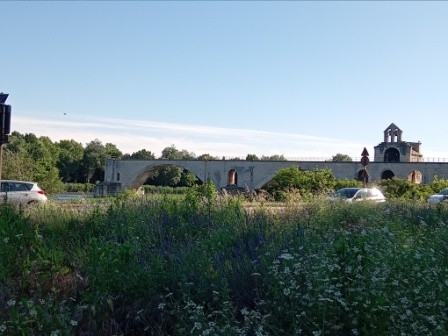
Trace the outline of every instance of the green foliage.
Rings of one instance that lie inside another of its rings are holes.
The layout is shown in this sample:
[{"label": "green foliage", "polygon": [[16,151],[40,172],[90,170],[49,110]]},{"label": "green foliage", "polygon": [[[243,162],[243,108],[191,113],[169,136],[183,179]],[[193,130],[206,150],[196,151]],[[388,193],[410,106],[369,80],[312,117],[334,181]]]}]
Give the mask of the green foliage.
[{"label": "green foliage", "polygon": [[331,170],[327,169],[307,171],[299,169],[299,167],[293,166],[281,169],[277,172],[267,190],[278,198],[278,197],[291,190],[297,190],[303,198],[307,198],[321,194],[325,194],[334,189],[336,184],[336,180]]},{"label": "green foliage", "polygon": [[144,189],[144,193],[147,194],[185,194],[191,189],[188,187],[175,187],[163,186],[147,185],[143,185],[142,188]]},{"label": "green foliage", "polygon": [[96,177],[99,181],[101,179],[100,176],[102,171],[108,155],[106,147],[102,144],[100,140],[96,139],[87,144],[84,151],[83,162],[83,167],[85,174],[85,183],[91,183],[92,179]]},{"label": "green foliage", "polygon": [[57,144],[60,151],[56,165],[59,170],[59,174],[62,180],[66,182],[73,182],[80,181],[81,176],[80,176],[84,151],[84,149],[81,143],[78,143],[73,140],[62,140]]},{"label": "green foliage", "polygon": [[183,169],[179,167],[175,166],[170,166],[157,170],[152,177],[147,180],[146,184],[153,184],[159,186],[168,186],[173,187],[177,185],[181,181]]},{"label": "green foliage", "polygon": [[353,161],[351,157],[349,155],[345,154],[338,153],[332,157],[332,161],[335,162],[351,162]]},{"label": "green foliage", "polygon": [[108,157],[114,157],[119,159],[122,158],[123,154],[116,146],[115,144],[110,143],[106,143],[105,146],[106,153]]},{"label": "green foliage", "polygon": [[56,166],[57,160],[59,156],[59,147],[51,142],[48,137],[42,137],[38,138],[33,134],[28,134],[22,135],[17,132],[12,132],[10,139],[10,143],[5,147],[4,165],[2,175],[2,179],[20,179],[38,182],[46,191],[50,193],[58,191],[62,189],[62,184],[59,177],[59,172]]},{"label": "green foliage", "polygon": [[[169,166],[164,168],[157,170],[153,176],[147,180],[145,184],[152,184],[158,186],[172,186],[170,187],[179,186],[191,186],[197,183],[198,181],[197,177],[192,173],[181,168],[176,166]],[[179,160],[184,160],[195,159],[195,153],[190,153],[185,150],[180,151],[176,149],[174,145],[171,146],[166,148],[162,151],[162,155],[160,159]]]},{"label": "green foliage", "polygon": [[178,160],[182,160],[195,159],[196,155],[193,153],[186,150],[179,150],[173,145],[162,150],[162,154],[160,158],[161,159]]},{"label": "green foliage", "polygon": [[393,177],[392,179],[388,179],[380,181],[379,185],[384,192],[386,197],[391,199],[412,200],[426,200],[428,196],[440,190],[439,187],[444,185],[448,185],[447,181],[440,180],[436,179],[432,185],[416,184],[404,179],[400,179]]},{"label": "green foliage", "polygon": [[200,204],[204,202],[209,209],[216,201],[218,196],[218,192],[213,182],[209,180],[205,183],[201,185],[197,185],[189,189],[187,193],[186,198],[187,203],[191,203],[192,207],[195,208]]},{"label": "green foliage", "polygon": [[334,189],[335,190],[348,187],[363,187],[363,182],[358,180],[341,179],[337,179],[335,182]]},{"label": "green foliage", "polygon": [[435,176],[433,181],[431,185],[432,190],[436,193],[445,188],[448,188],[448,179],[440,179],[439,177]]},{"label": "green foliage", "polygon": [[188,170],[183,170],[182,175],[181,173],[181,178],[177,186],[182,187],[190,187],[194,185],[199,183],[199,180],[196,175],[191,172],[187,171]]},{"label": "green foliage", "polygon": [[262,161],[287,161],[287,159],[283,156],[285,155],[278,155],[264,156],[264,154],[261,158]]},{"label": "green foliage", "polygon": [[64,192],[68,192],[85,193],[90,193],[94,191],[95,184],[81,183],[65,183],[64,186]]},{"label": "green foliage", "polygon": [[247,154],[246,159],[246,161],[260,161],[260,160],[256,154]]},{"label": "green foliage", "polygon": [[205,153],[207,154],[203,154],[197,157],[197,160],[205,161],[208,160],[219,160],[219,158],[215,156],[209,155],[211,154]]},{"label": "green foliage", "polygon": [[129,154],[125,154],[123,157],[123,159],[136,159],[147,160],[151,160],[155,159],[155,155],[150,151],[147,151],[146,149],[142,149],[130,155]]},{"label": "green foliage", "polygon": [[300,208],[286,208],[274,213],[262,208],[246,212],[237,198],[219,198],[213,185],[208,182],[187,196],[197,201],[194,212],[186,199],[163,197],[121,199],[106,206],[80,212],[49,206],[24,212],[0,206],[0,334],[5,335],[122,335],[126,334],[145,335],[319,335],[444,335],[448,324],[446,312],[448,268],[446,245],[448,238],[448,206],[431,207],[424,203],[392,201],[382,204],[306,203]]}]

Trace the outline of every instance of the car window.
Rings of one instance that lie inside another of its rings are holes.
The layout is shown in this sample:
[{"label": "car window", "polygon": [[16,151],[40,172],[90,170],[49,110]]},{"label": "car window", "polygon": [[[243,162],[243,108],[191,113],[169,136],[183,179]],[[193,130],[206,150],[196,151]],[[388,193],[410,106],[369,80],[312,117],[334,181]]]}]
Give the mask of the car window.
[{"label": "car window", "polygon": [[342,189],[344,190],[340,193],[343,194],[340,196],[343,196],[347,198],[351,198],[355,195],[358,190],[359,189]]},{"label": "car window", "polygon": [[369,189],[368,196],[371,197],[375,197],[380,196],[380,192],[376,189]]},{"label": "car window", "polygon": [[356,195],[356,198],[364,198],[368,196],[368,190],[366,189],[361,189],[361,191],[360,189]]},{"label": "car window", "polygon": [[1,187],[0,191],[2,192],[6,192],[10,190],[10,187],[8,182],[3,182],[1,183]]},{"label": "car window", "polygon": [[2,182],[1,185],[1,192],[11,192],[28,191],[32,189],[32,185],[31,183],[17,182]]},{"label": "car window", "polygon": [[15,186],[17,191],[29,191],[28,185],[24,183],[17,183]]}]

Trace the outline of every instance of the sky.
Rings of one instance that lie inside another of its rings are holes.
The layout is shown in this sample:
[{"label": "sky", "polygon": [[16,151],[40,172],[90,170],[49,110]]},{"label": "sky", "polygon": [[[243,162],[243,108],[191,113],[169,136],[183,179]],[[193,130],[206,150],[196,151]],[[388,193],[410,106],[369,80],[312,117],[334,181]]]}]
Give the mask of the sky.
[{"label": "sky", "polygon": [[160,157],[162,150],[170,146],[199,155],[234,157],[282,155],[289,159],[330,158],[340,152],[358,160],[365,146],[373,160],[374,148],[383,141],[383,132],[392,122],[402,130],[404,141],[421,142],[421,152],[427,161],[448,158],[448,1],[1,1],[0,6],[1,19],[0,92],[9,93],[7,104],[12,106],[11,130],[48,137],[53,141],[74,140],[84,145],[95,140],[114,144],[124,153],[131,154],[145,148]]}]

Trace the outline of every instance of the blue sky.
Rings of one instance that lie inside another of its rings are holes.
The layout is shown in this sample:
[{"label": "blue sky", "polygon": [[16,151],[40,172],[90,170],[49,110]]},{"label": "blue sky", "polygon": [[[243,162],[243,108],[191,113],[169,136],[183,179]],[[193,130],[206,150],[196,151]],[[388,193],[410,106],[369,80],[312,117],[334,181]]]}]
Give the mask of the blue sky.
[{"label": "blue sky", "polygon": [[114,143],[124,154],[146,149],[159,156],[164,148],[172,145],[199,155],[206,153],[214,156],[283,155],[288,158],[328,158],[340,152],[358,159],[365,146],[373,159],[373,147],[383,141],[383,132],[392,122],[402,128],[404,141],[422,142],[421,149],[425,159],[448,158],[448,2],[443,1],[160,1],[8,1],[0,3],[1,57],[0,90],[10,94],[7,103],[13,106],[11,130],[47,136],[53,140],[72,139],[84,144],[98,138],[103,144]]}]

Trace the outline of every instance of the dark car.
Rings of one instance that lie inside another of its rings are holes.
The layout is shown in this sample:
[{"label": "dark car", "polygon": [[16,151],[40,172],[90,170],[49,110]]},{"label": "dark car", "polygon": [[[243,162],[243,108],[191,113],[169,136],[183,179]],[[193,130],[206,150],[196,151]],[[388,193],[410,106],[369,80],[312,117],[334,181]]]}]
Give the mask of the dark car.
[{"label": "dark car", "polygon": [[446,189],[443,189],[439,192],[436,194],[429,196],[429,197],[427,201],[432,204],[434,203],[447,202],[448,200],[448,188],[444,188]]}]

